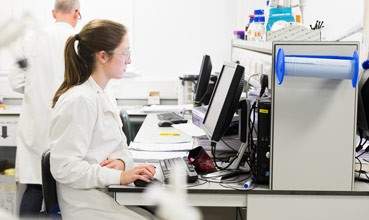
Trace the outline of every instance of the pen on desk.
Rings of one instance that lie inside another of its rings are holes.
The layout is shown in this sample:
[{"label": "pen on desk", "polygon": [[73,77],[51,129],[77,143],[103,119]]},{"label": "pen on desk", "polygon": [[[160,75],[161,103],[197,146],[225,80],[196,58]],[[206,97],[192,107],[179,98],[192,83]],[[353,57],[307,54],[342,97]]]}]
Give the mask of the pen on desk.
[{"label": "pen on desk", "polygon": [[252,177],[248,178],[248,179],[244,184],[244,188],[249,188],[254,181],[254,177]]},{"label": "pen on desk", "polygon": [[177,136],[181,134],[179,133],[161,133],[159,134],[164,136],[165,135],[173,135]]}]

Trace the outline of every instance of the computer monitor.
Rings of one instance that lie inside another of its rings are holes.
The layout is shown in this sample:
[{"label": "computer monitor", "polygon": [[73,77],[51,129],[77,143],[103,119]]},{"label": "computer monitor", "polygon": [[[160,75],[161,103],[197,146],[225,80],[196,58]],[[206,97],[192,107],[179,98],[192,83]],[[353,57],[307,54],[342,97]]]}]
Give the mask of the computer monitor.
[{"label": "computer monitor", "polygon": [[233,63],[225,63],[223,66],[210,100],[209,106],[204,118],[202,126],[205,132],[209,139],[213,142],[218,142],[227,130],[230,125],[238,104],[243,88],[244,81],[243,77],[244,71],[244,67]]},{"label": "computer monitor", "polygon": [[[209,55],[204,55],[203,57],[199,75],[197,82],[197,85],[195,90],[194,99],[195,105],[201,105],[202,103],[202,99],[206,93],[209,83],[212,67],[212,65],[211,60]],[[208,103],[203,103],[206,104]]]},{"label": "computer monitor", "polygon": [[359,82],[358,89],[358,105],[357,128],[358,132],[362,138],[369,139],[369,69],[367,69],[367,70],[363,72],[362,76]]}]

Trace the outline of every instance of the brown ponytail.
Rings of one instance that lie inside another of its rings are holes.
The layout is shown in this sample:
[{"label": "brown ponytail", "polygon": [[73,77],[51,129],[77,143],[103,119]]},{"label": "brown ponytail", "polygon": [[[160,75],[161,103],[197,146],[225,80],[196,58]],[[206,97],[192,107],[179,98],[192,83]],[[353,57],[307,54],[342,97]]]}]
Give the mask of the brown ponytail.
[{"label": "brown ponytail", "polygon": [[[52,108],[54,108],[60,96],[74,86],[79,85],[87,81],[95,67],[95,55],[100,51],[105,51],[110,55],[113,50],[119,46],[123,37],[127,32],[125,27],[119,23],[107,20],[93,20],[84,26],[80,33],[70,37],[68,39],[65,46],[64,56],[65,64],[65,74],[63,82],[57,91],[53,99]],[[78,42],[77,50],[76,52],[74,44]]]}]

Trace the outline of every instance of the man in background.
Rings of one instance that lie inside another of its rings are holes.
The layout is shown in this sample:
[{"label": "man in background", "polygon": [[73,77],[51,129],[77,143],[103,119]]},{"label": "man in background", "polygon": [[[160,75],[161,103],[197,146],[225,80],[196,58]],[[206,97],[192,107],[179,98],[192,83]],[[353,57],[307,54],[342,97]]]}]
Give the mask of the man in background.
[{"label": "man in background", "polygon": [[42,153],[49,148],[49,132],[52,98],[64,79],[64,49],[67,38],[74,34],[74,29],[80,17],[80,5],[79,0],[55,0],[54,10],[52,10],[52,14],[56,22],[48,26],[35,31],[25,36],[20,45],[20,52],[27,61],[27,67],[17,65],[9,72],[9,81],[11,86],[14,91],[24,94],[21,112],[18,125],[17,138],[16,169],[16,180],[22,184],[28,184],[22,198],[20,209],[20,217],[37,217],[41,211],[43,197],[42,193],[41,162]]}]

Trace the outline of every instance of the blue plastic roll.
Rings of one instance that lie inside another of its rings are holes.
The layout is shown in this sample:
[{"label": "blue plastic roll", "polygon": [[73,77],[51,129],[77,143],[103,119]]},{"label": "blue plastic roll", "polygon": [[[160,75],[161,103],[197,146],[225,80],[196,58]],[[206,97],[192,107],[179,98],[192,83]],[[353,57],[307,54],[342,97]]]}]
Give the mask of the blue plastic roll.
[{"label": "blue plastic roll", "polygon": [[278,81],[279,86],[283,82],[284,76],[316,77],[317,78],[342,79],[352,79],[352,85],[355,89],[358,80],[359,64],[359,60],[357,51],[354,51],[353,57],[335,56],[319,56],[297,55],[285,55],[283,48],[280,48],[277,54],[275,67],[276,71],[276,74]]}]

